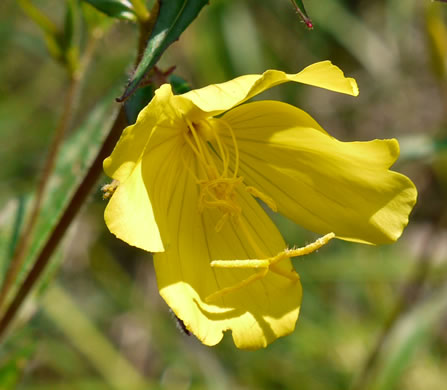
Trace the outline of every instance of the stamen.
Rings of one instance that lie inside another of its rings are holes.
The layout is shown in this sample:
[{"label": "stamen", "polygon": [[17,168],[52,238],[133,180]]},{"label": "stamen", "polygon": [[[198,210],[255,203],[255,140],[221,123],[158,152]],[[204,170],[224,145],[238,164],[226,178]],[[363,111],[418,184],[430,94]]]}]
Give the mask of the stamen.
[{"label": "stamen", "polygon": [[[211,118],[200,121],[197,125],[192,123],[188,118],[184,117],[188,130],[183,133],[184,139],[195,155],[199,164],[199,172],[198,177],[193,172],[193,176],[200,188],[198,204],[199,211],[203,212],[205,208],[218,208],[223,214],[214,228],[218,232],[222,229],[229,217],[234,217],[239,225],[241,210],[236,197],[236,186],[243,182],[243,178],[238,176],[239,164],[239,151],[235,134],[229,123],[222,119]],[[274,200],[253,186],[246,187],[247,192],[265,202],[272,210],[276,211],[277,207]],[[229,147],[222,141],[220,125],[231,135],[234,152],[234,168],[230,176],[230,162],[231,158]],[[244,233],[259,258],[266,257],[251,238],[248,230]],[[210,144],[215,145],[214,149]]]},{"label": "stamen", "polygon": [[272,264],[269,269],[269,270],[286,278],[294,282],[301,280],[299,276],[293,268],[291,270],[287,271],[281,268],[279,268],[278,264]]},{"label": "stamen", "polygon": [[222,123],[226,129],[227,129],[231,136],[233,142],[235,154],[235,166],[234,170],[233,177],[236,177],[238,173],[239,165],[239,151],[235,135],[233,130],[229,124],[223,119],[219,117],[219,123]]},{"label": "stamen", "polygon": [[186,117],[184,118],[192,135],[195,141],[200,155],[203,156],[203,152],[200,141],[199,139],[196,131],[190,120]]},{"label": "stamen", "polygon": [[223,288],[209,295],[205,300],[208,303],[219,297],[238,290],[249,285],[249,284],[266,276],[269,270],[270,271],[287,278],[294,282],[300,280],[298,275],[293,269],[289,272],[278,267],[278,263],[284,259],[306,255],[316,251],[326,244],[335,237],[335,233],[330,233],[301,248],[291,249],[286,249],[273,257],[262,259],[232,260],[215,260],[210,263],[211,267],[218,268],[236,268],[245,269],[249,268],[262,270],[252,275],[238,283],[232,286]]},{"label": "stamen", "polygon": [[263,201],[272,211],[277,212],[277,206],[273,199],[262,192],[256,188],[252,186],[247,186],[245,188],[247,192]]},{"label": "stamen", "polygon": [[101,187],[101,191],[103,192],[103,199],[106,200],[110,199],[120,184],[120,182],[119,181],[114,179],[112,182]]},{"label": "stamen", "polygon": [[239,269],[246,268],[267,268],[271,265],[269,259],[250,259],[248,260],[215,260],[211,262],[211,266],[215,268],[241,268]]},{"label": "stamen", "polygon": [[191,141],[189,135],[188,137],[187,133],[183,133],[183,137],[187,143],[191,148],[196,156],[200,159],[203,164],[205,164],[206,163],[203,156],[196,147]]},{"label": "stamen", "polygon": [[223,165],[223,170],[222,175],[223,177],[227,176],[229,164],[229,156],[228,149],[223,145],[219,136],[214,126],[211,125],[208,120],[203,121],[208,127],[213,136],[215,141],[216,141],[222,161]]},{"label": "stamen", "polygon": [[[230,217],[234,219],[236,225],[257,259],[235,260],[213,260],[210,265],[215,268],[240,269],[252,269],[257,271],[233,286],[225,287],[211,294],[206,299],[207,303],[241,289],[266,276],[271,271],[295,283],[300,279],[294,269],[287,270],[278,265],[282,260],[304,255],[314,252],[326,244],[335,237],[335,233],[330,233],[320,238],[313,243],[301,248],[286,249],[275,256],[267,257],[261,243],[256,240],[250,227],[245,219],[241,217],[241,209],[236,197],[236,187],[243,182],[243,177],[238,176],[239,164],[239,152],[235,133],[229,124],[223,119],[213,119],[200,121],[197,130],[188,118],[184,118],[191,136],[186,132],[182,133],[186,143],[192,150],[199,164],[199,175],[197,176],[189,164],[185,164],[200,188],[198,209],[201,213],[206,208],[216,208],[223,214],[214,227],[217,233],[221,230]],[[227,145],[223,142],[216,126],[211,121],[222,124],[231,136],[234,150],[234,165],[233,174],[229,177],[230,163],[230,153]],[[277,211],[277,206],[274,200],[253,186],[246,186],[245,190],[253,196],[258,198],[274,211]],[[212,142],[217,146],[213,148],[210,144]]]},{"label": "stamen", "polygon": [[265,269],[259,272],[258,272],[243,280],[235,285],[228,287],[223,288],[211,294],[205,298],[205,303],[210,303],[218,298],[245,287],[253,282],[263,278],[267,273],[269,269]]},{"label": "stamen", "polygon": [[294,257],[306,255],[316,251],[326,244],[335,237],[335,233],[331,232],[322,237],[321,237],[314,242],[305,246],[305,247],[294,249],[289,249],[285,251],[287,255],[287,257]]}]

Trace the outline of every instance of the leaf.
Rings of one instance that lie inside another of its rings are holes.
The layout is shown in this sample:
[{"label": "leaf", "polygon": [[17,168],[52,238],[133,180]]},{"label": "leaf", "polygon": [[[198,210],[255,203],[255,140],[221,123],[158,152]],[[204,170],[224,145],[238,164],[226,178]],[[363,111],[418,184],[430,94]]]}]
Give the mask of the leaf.
[{"label": "leaf", "polygon": [[126,113],[127,122],[130,124],[134,124],[140,111],[149,103],[152,98],[154,94],[154,89],[152,85],[149,85],[138,89],[124,104]]},{"label": "leaf", "polygon": [[[124,104],[126,112],[126,116],[128,124],[134,124],[140,111],[148,104],[154,95],[154,88],[152,84],[148,85],[140,88],[131,96],[126,100]],[[191,90],[191,88],[187,81],[180,77],[174,74],[170,74],[167,80],[171,85],[175,94],[182,94],[187,92]]]},{"label": "leaf", "polygon": [[82,0],[95,8],[99,11],[109,16],[114,18],[132,21],[136,21],[136,16],[133,9],[132,5],[129,1],[125,0]]},{"label": "leaf", "polygon": [[32,259],[37,255],[60,217],[82,179],[85,173],[95,157],[97,152],[113,123],[119,108],[113,101],[112,94],[117,89],[113,89],[112,93],[108,93],[103,99],[92,111],[86,120],[67,141],[61,149],[52,177],[49,182],[46,192],[48,194],[41,209],[40,215],[35,229],[36,233],[31,244],[25,265],[32,263]]},{"label": "leaf", "polygon": [[191,90],[192,89],[188,82],[179,76],[175,75],[176,74],[171,74],[168,79],[168,80],[172,87],[175,94],[182,94],[187,92]]},{"label": "leaf", "polygon": [[178,0],[160,1],[160,7],[158,17],[141,60],[136,70],[123,95],[116,100],[121,102],[127,99],[136,89],[144,77],[156,63],[162,54],[168,47],[171,44],[178,39],[180,35],[197,16],[200,11],[208,2],[208,0]]},{"label": "leaf", "polygon": [[[62,146],[53,173],[46,190],[46,194],[28,251],[13,290],[18,287],[57,223],[91,163],[94,159],[98,150],[111,127],[119,108],[114,99],[118,90],[116,86],[91,112],[86,120]],[[16,239],[15,226],[23,220],[23,207],[20,202],[18,206],[11,205],[0,213],[0,244],[5,244],[5,249],[15,246]],[[10,258],[6,253],[1,253],[0,263],[0,280],[2,280]],[[47,270],[47,275],[51,273],[57,265],[53,260]],[[31,205],[33,201],[28,201],[25,206]],[[54,256],[55,261],[63,256]]]}]

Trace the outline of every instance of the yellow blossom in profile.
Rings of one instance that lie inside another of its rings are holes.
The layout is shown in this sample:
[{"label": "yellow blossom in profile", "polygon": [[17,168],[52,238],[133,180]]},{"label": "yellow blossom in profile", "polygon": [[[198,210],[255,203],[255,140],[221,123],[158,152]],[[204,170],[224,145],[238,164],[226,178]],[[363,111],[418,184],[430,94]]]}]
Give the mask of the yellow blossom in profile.
[{"label": "yellow blossom in profile", "polygon": [[[246,75],[222,84],[212,85],[180,95],[173,95],[170,85],[161,86],[148,106],[141,111],[135,124],[125,129],[112,154],[103,162],[106,173],[120,183],[111,198],[105,212],[105,221],[110,231],[129,244],[154,253],[154,262],[160,294],[189,330],[206,345],[215,345],[221,340],[225,331],[231,330],[236,347],[251,349],[264,347],[276,339],[292,332],[298,317],[302,294],[299,277],[292,266],[290,258],[311,253],[333,238],[372,244],[392,243],[398,239],[408,222],[408,216],[416,201],[417,191],[407,176],[388,170],[399,156],[399,145],[394,139],[365,142],[341,142],[329,135],[310,115],[291,105],[275,101],[244,102],[271,87],[289,81],[298,82],[356,96],[359,92],[355,80],[345,77],[339,68],[324,60],[292,75],[270,69],[262,75]],[[324,236],[304,248],[288,249],[281,235],[266,213],[261,203],[307,229]]]}]

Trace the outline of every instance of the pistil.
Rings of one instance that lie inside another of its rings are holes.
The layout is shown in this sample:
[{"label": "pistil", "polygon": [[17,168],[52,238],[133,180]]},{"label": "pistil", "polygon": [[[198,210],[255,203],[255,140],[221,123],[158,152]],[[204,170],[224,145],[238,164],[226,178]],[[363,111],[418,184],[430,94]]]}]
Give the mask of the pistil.
[{"label": "pistil", "polygon": [[283,260],[295,257],[306,255],[314,252],[322,247],[335,237],[335,233],[329,233],[310,244],[301,248],[287,249],[272,257],[261,259],[229,260],[215,260],[211,262],[211,266],[215,268],[230,268],[245,269],[250,268],[258,271],[235,285],[223,288],[213,293],[204,300],[210,303],[223,296],[241,289],[256,281],[261,279],[267,275],[268,271],[271,271],[289,279],[293,282],[299,281],[299,275],[293,270],[288,272],[279,267],[278,263]]},{"label": "pistil", "polygon": [[[291,249],[286,249],[274,256],[269,256],[258,244],[242,216],[243,211],[238,202],[236,188],[241,185],[243,189],[253,196],[261,200],[274,211],[277,211],[277,206],[274,200],[253,186],[244,186],[243,177],[238,176],[239,166],[239,152],[236,137],[232,128],[225,120],[214,118],[203,120],[198,123],[192,123],[188,118],[184,118],[188,129],[183,134],[185,141],[191,148],[197,159],[199,169],[197,175],[189,169],[200,189],[199,194],[198,206],[199,212],[214,208],[220,210],[222,215],[215,227],[216,232],[220,231],[230,217],[237,226],[240,233],[251,248],[257,259],[229,260],[215,260],[211,262],[211,267],[216,268],[252,269],[257,271],[233,286],[223,288],[213,293],[206,298],[206,302],[211,302],[230,293],[237,291],[263,278],[271,271],[294,282],[298,281],[299,277],[293,268],[288,271],[278,265],[283,260],[312,253],[328,243],[336,234],[330,233],[320,238],[313,243],[301,248]],[[222,140],[220,134],[222,129],[228,132],[231,136],[234,152],[234,160],[231,165],[228,147]]]}]

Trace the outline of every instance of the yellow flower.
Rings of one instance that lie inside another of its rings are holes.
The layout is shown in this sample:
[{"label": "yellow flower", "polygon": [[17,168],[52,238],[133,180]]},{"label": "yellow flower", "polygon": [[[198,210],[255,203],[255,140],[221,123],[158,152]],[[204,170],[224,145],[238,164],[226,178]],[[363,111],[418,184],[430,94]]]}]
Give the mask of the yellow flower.
[{"label": "yellow flower", "polygon": [[[282,102],[270,101],[244,102],[267,89],[288,81],[298,82],[356,96],[358,92],[355,80],[348,78],[328,61],[312,64],[294,76],[270,69],[262,75],[246,75],[222,84],[212,85],[180,95],[173,95],[169,84],[161,86],[148,106],[142,110],[135,124],[125,129],[111,156],[104,161],[104,169],[109,176],[120,182],[105,211],[105,221],[110,231],[129,244],[153,253],[160,294],[189,330],[207,345],[217,345],[226,330],[231,330],[236,347],[252,349],[260,348],[293,331],[299,312],[302,292],[298,275],[294,270],[289,258],[313,252],[334,237],[345,240],[373,244],[391,243],[398,239],[408,222],[408,216],[416,200],[417,192],[412,182],[404,175],[388,170],[400,153],[395,139],[364,142],[342,142],[330,136],[304,111]],[[305,228],[326,236],[301,249],[287,249],[284,240],[256,198],[272,210],[280,212]]]}]

